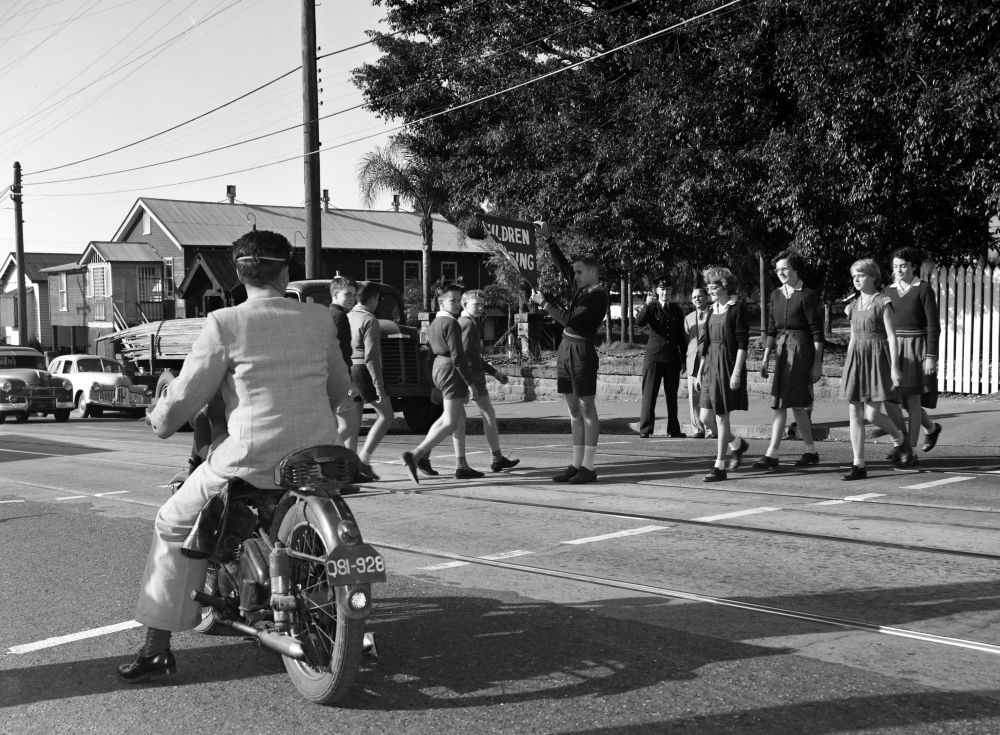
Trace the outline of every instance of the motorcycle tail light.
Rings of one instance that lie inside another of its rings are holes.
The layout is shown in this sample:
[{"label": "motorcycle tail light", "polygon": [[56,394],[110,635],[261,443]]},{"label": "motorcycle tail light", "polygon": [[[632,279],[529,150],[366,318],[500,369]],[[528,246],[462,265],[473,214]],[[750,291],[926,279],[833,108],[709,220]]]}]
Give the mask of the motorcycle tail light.
[{"label": "motorcycle tail light", "polygon": [[360,532],[357,526],[353,521],[344,519],[338,523],[337,532],[338,536],[342,543],[347,544],[355,544],[359,542],[361,538]]},{"label": "motorcycle tail light", "polygon": [[356,590],[349,596],[349,604],[352,610],[362,610],[369,606],[369,598],[365,591]]}]

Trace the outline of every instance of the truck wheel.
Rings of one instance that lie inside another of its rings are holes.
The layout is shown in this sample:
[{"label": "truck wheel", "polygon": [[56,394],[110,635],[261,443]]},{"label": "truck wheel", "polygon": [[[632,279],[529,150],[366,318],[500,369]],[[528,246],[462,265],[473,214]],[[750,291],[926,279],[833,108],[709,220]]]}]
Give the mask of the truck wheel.
[{"label": "truck wheel", "polygon": [[70,414],[70,409],[64,409],[60,410],[57,410],[52,413],[56,422],[64,422],[68,421]]},{"label": "truck wheel", "polygon": [[443,412],[443,406],[433,402],[428,398],[408,398],[403,405],[403,415],[408,427],[416,434],[425,434],[431,426]]},{"label": "truck wheel", "polygon": [[28,421],[30,414],[26,411],[21,411],[23,412],[18,412],[14,414],[16,423],[24,423]]},{"label": "truck wheel", "polygon": [[7,414],[5,413],[0,413],[0,424],[2,424],[6,422]]}]

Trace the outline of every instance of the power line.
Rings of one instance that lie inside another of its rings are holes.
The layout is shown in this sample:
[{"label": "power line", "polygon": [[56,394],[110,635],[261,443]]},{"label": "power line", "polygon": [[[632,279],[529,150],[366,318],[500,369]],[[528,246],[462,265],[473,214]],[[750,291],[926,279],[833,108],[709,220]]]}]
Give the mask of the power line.
[{"label": "power line", "polygon": [[[52,23],[27,30],[23,30],[24,26],[21,27],[18,32],[8,36],[0,37],[0,42],[8,41],[18,37],[28,35],[57,26],[60,23]],[[140,2],[142,0],[125,0],[121,4],[108,7],[104,7],[82,15],[78,16],[78,19],[87,17],[111,11],[136,2]],[[51,6],[63,0],[58,0],[49,4]],[[4,21],[0,21],[1,27]],[[17,13],[20,15],[25,13]]]},{"label": "power line", "polygon": [[[553,77],[557,75],[658,37],[689,24],[741,4],[744,0],[729,0],[729,2],[613,48],[489,94],[484,95],[469,101],[448,107],[389,129],[355,138],[351,140],[325,147],[320,151],[311,151],[307,153],[245,168],[195,179],[153,186],[143,186],[145,190],[179,186],[252,171],[302,159],[306,156],[341,148],[379,136],[403,130],[428,121],[526,87]],[[33,196],[95,196],[134,192],[140,189],[132,188],[123,190],[102,192],[85,192],[74,194],[36,194]]]},{"label": "power line", "polygon": [[[0,132],[1,135],[8,132],[50,109],[58,106],[88,89],[101,81],[152,54],[159,53],[162,49],[206,22],[212,19],[243,1],[244,0],[234,0],[227,5],[194,23],[178,33],[150,49],[110,70],[101,76],[57,101],[30,116],[22,118],[17,122]],[[45,132],[50,132],[53,128]]]},{"label": "power line", "polygon": [[[239,101],[299,71],[302,67],[300,66],[286,72],[279,76],[229,101],[196,116],[146,137],[111,150],[68,163],[33,172],[31,175],[37,175],[65,168],[107,156],[135,146],[178,129],[214,113]],[[38,182],[42,183],[57,183],[55,182]],[[101,175],[112,175],[110,174],[97,174]],[[93,178],[91,177],[78,177],[82,178]]]},{"label": "power line", "polygon": [[[90,5],[76,11],[67,19],[58,24],[58,27],[29,49],[4,66],[0,68],[0,78],[12,68],[17,66],[18,64],[76,20],[85,12],[97,4],[100,0],[91,0]],[[27,22],[34,18],[45,8],[40,8]]]},{"label": "power line", "polygon": [[[126,173],[178,162],[192,158],[217,152],[248,143],[254,142],[302,127],[303,123],[295,125],[258,136],[191,154],[162,161],[113,171],[54,180],[34,182],[35,185],[66,183]],[[251,95],[301,69],[300,66],[247,93],[189,120],[130,144],[87,158],[34,172],[30,175],[36,175],[71,166],[105,156],[147,141],[195,121]],[[484,58],[475,59],[475,66],[480,65],[531,46],[540,41],[596,20],[606,15],[634,4],[640,0],[631,0],[616,7],[545,34],[506,51],[494,53]],[[365,105],[362,103],[318,117],[317,122],[361,108]],[[400,95],[404,92],[426,86],[430,82],[421,82],[381,99],[386,100]]]}]

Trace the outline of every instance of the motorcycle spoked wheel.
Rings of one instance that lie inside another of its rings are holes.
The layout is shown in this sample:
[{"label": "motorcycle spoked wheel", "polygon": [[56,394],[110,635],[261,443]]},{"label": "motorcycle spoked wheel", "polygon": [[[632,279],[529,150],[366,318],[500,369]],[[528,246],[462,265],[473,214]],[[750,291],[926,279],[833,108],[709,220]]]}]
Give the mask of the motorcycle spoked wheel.
[{"label": "motorcycle spoked wheel", "polygon": [[[361,663],[365,621],[340,614],[328,583],[324,564],[291,558],[291,586],[299,601],[292,632],[302,643],[316,665],[283,656],[285,668],[296,687],[306,700],[325,705],[335,703],[344,697],[352,685]],[[304,503],[297,503],[282,520],[278,536],[291,550],[325,559],[335,542],[323,536],[322,530],[308,523]]]}]

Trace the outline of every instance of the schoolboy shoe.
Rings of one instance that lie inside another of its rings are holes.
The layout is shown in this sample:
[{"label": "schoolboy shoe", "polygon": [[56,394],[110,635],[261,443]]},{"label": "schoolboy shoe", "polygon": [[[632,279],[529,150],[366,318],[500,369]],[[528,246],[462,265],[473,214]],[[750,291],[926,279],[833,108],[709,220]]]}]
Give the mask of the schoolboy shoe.
[{"label": "schoolboy shoe", "polygon": [[727,470],[732,471],[736,470],[741,466],[743,455],[749,448],[748,443],[742,438],[740,438],[740,448],[733,450],[731,450],[732,456],[727,463]]},{"label": "schoolboy shoe", "polygon": [[716,482],[728,480],[727,471],[724,469],[720,469],[714,466],[709,473],[703,477],[703,482]]},{"label": "schoolboy shoe", "polygon": [[842,481],[854,481],[868,478],[867,477],[867,472],[866,468],[856,466],[852,464],[851,468],[849,472],[841,476]]},{"label": "schoolboy shoe", "polygon": [[419,484],[419,478],[417,470],[418,466],[412,452],[407,451],[402,453],[402,460],[411,478],[415,483]]},{"label": "schoolboy shoe", "polygon": [[921,452],[928,452],[934,449],[938,440],[940,434],[942,430],[942,426],[938,423],[934,422],[934,429],[930,432],[926,433],[924,442],[921,447]]},{"label": "schoolboy shoe", "polygon": [[455,479],[476,479],[484,477],[484,473],[469,467],[457,467],[454,475]]},{"label": "schoolboy shoe", "polygon": [[760,470],[775,470],[779,465],[779,459],[764,455],[757,461],[753,463],[752,468]]},{"label": "schoolboy shoe", "polygon": [[552,481],[560,483],[568,482],[580,471],[577,467],[570,465],[558,474],[552,477]]},{"label": "schoolboy shoe", "polygon": [[569,479],[569,484],[585,484],[595,482],[598,477],[596,471],[597,470],[581,467],[573,477]]},{"label": "schoolboy shoe", "polygon": [[520,459],[512,459],[501,456],[499,459],[494,460],[491,464],[491,470],[494,472],[500,472],[503,470],[512,468],[519,464]]},{"label": "schoolboy shoe", "polygon": [[417,468],[423,473],[428,476],[438,476],[440,473],[432,468],[428,457],[425,456],[416,462]]},{"label": "schoolboy shoe", "polygon": [[802,467],[815,465],[819,465],[819,454],[816,452],[804,452],[801,456],[795,463],[795,467]]}]

